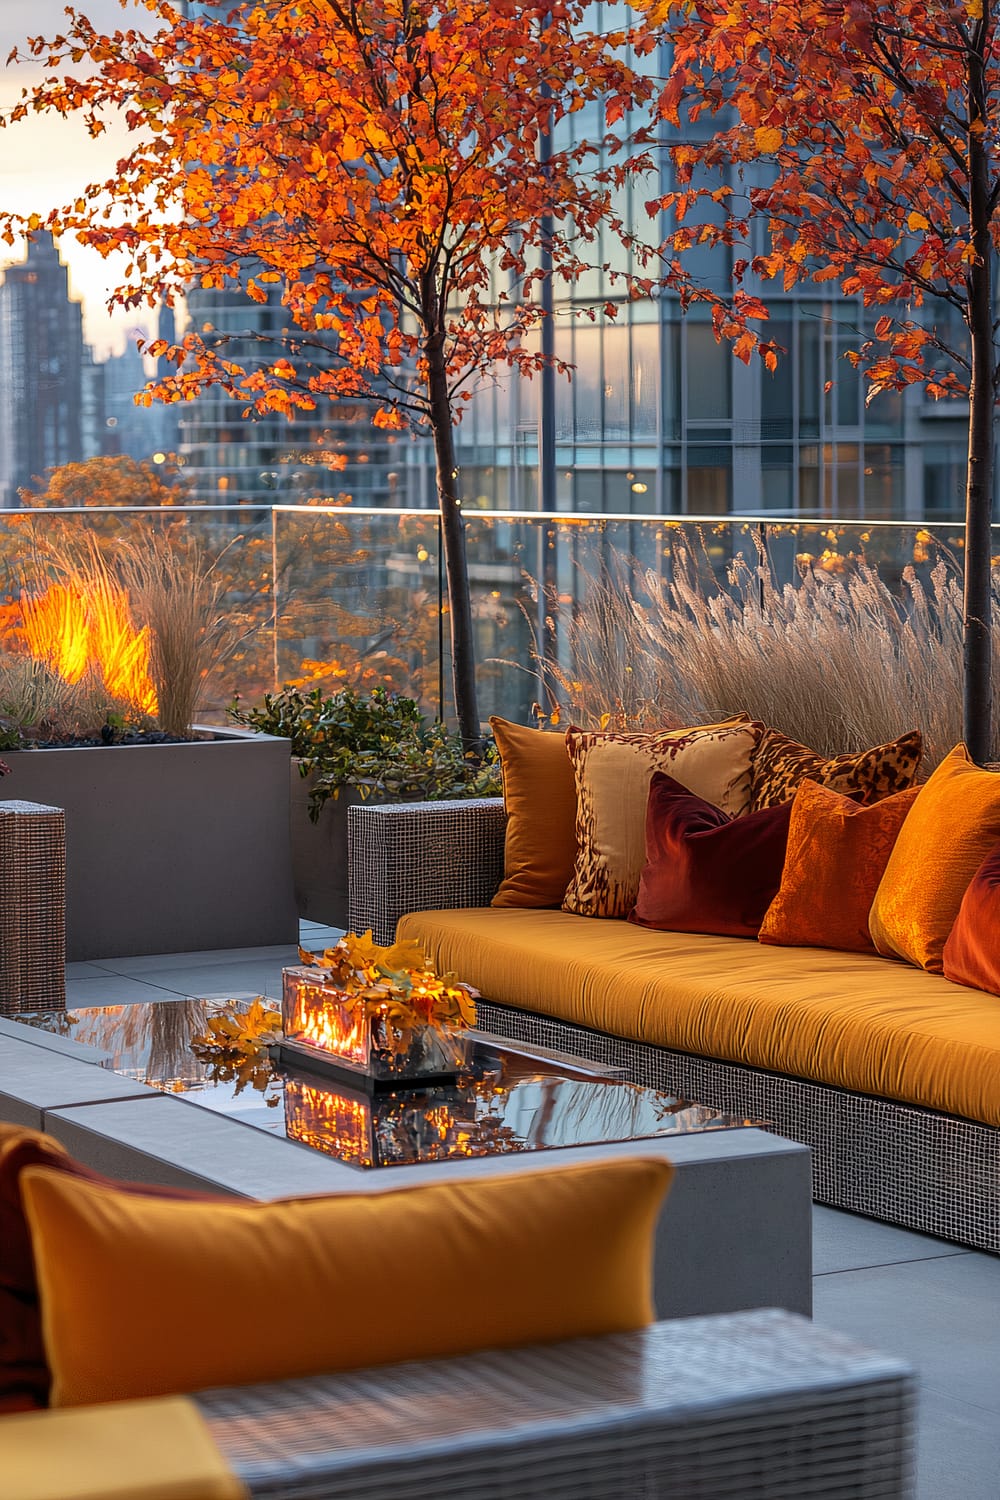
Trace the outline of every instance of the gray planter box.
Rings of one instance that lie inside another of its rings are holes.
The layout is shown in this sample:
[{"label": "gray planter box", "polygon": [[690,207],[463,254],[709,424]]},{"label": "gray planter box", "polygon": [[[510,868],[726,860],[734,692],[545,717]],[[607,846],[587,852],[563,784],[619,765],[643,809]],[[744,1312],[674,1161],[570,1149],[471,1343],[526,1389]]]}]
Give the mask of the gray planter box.
[{"label": "gray planter box", "polygon": [[212,730],[213,739],[175,745],[28,750],[2,753],[13,773],[2,788],[8,796],[64,808],[66,816],[67,876],[67,959],[72,960],[295,943],[298,930],[292,880],[289,823],[289,741],[239,730]]},{"label": "gray planter box", "polygon": [[348,919],[347,811],[362,800],[354,787],[343,787],[336,799],[330,798],[322,805],[317,823],[309,819],[309,796],[315,781],[314,774],[304,778],[300,775],[298,759],[291,760],[290,791],[291,845],[295,897],[298,915],[311,921],[346,928]]}]

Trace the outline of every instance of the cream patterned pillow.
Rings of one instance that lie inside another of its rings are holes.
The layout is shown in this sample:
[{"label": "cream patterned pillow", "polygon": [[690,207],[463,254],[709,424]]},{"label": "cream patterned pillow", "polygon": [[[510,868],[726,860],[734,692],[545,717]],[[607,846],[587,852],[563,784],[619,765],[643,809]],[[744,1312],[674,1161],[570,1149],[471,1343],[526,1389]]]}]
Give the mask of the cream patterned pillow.
[{"label": "cream patterned pillow", "polygon": [[751,760],[763,725],[746,720],[650,734],[607,734],[570,728],[566,736],[567,750],[575,771],[577,795],[576,837],[577,849],[574,872],[562,904],[565,911],[592,917],[626,917],[635,903],[645,856],[645,819],[651,776],[662,770],[700,797],[735,817],[749,811]]}]

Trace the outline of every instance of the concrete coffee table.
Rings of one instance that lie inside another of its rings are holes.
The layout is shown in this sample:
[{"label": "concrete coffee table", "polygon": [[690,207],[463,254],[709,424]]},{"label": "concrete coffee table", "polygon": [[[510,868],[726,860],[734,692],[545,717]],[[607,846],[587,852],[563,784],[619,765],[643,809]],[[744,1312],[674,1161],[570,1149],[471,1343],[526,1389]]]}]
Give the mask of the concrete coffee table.
[{"label": "concrete coffee table", "polygon": [[[808,1315],[811,1310],[811,1200],[809,1149],[694,1104],[640,1089],[590,1062],[519,1043],[483,1038],[477,1047],[473,1080],[430,1101],[434,1129],[423,1129],[415,1103],[395,1097],[384,1109],[377,1130],[368,1114],[363,1129],[351,1122],[364,1105],[307,1073],[276,1075],[261,1088],[212,1081],[190,1052],[188,1041],[221,1006],[217,1001],[165,1000],[157,1003],[91,1008],[0,1023],[0,1117],[49,1131],[82,1161],[109,1175],[259,1199],[315,1193],[372,1192],[448,1177],[545,1170],[611,1156],[655,1155],[669,1158],[677,1172],[656,1233],[655,1300],[660,1318],[777,1306]],[[418,1159],[445,1152],[445,1160]]]}]

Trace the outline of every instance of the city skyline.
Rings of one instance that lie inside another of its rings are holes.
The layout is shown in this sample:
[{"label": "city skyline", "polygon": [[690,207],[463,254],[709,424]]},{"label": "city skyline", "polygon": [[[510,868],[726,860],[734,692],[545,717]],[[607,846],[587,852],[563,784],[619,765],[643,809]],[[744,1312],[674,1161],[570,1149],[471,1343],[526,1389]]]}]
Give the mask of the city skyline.
[{"label": "city skyline", "polygon": [[[128,138],[124,128],[113,128],[96,140],[90,137],[80,121],[47,116],[32,116],[4,132],[0,157],[0,197],[6,207],[43,214],[74,199],[91,182],[100,181],[110,170]],[[83,301],[84,336],[99,358],[123,350],[128,329],[141,326],[151,333],[155,326],[148,314],[119,310],[109,316],[105,304],[110,289],[117,283],[125,262],[106,262],[68,237],[60,242],[61,255],[69,270],[72,295]],[[33,0],[29,20],[24,6],[0,7],[0,58],[5,60],[15,46],[22,46],[30,34],[52,39],[65,25],[65,0]],[[80,7],[97,29],[110,31],[150,21],[149,12],[132,1],[123,9],[117,0],[84,0]],[[0,68],[0,107],[8,108],[18,100],[22,89],[43,75],[40,63]],[[0,271],[24,259],[24,243],[13,247],[0,246]]]}]

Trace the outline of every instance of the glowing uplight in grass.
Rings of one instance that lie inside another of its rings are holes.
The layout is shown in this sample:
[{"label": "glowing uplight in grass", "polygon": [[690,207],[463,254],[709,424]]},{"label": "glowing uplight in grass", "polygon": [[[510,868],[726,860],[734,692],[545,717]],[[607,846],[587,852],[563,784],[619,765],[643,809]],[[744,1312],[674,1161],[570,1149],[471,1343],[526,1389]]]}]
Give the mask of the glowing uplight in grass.
[{"label": "glowing uplight in grass", "polygon": [[42,595],[21,594],[22,635],[28,651],[70,683],[79,682],[88,670],[96,670],[111,696],[130,704],[143,714],[156,715],[158,698],[150,675],[150,639],[148,629],[135,627],[126,593],[109,578],[66,584],[52,584]]}]

